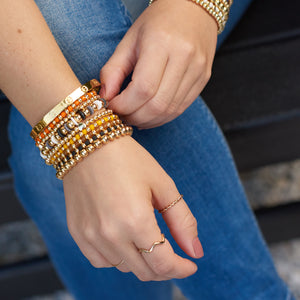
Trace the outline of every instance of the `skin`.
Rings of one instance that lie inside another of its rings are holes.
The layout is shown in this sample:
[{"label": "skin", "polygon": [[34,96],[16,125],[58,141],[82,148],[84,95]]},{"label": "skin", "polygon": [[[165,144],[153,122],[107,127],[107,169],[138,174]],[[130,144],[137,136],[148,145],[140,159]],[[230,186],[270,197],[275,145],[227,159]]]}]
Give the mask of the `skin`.
[{"label": "skin", "polygon": [[[65,196],[68,226],[70,233],[80,249],[94,267],[101,268],[115,265],[124,260],[117,268],[123,272],[132,272],[141,280],[167,280],[173,278],[184,278],[196,272],[197,266],[191,261],[175,254],[168,241],[156,247],[151,254],[139,253],[137,248],[150,248],[153,242],[160,240],[161,234],[154,215],[154,209],[162,209],[178,197],[179,193],[173,181],[150,154],[140,145],[130,137],[123,137],[108,144],[91,154],[69,172],[63,180]],[[203,9],[188,1],[182,0],[158,0],[142,14],[125,36],[111,58],[101,71],[100,77],[105,86],[101,93],[110,101],[110,107],[134,125],[144,128],[155,127],[170,121],[183,112],[194,100],[203,88],[209,77],[216,45],[217,27],[215,22]],[[0,12],[0,87],[32,126],[36,123],[55,105],[80,85],[78,80],[63,56],[41,14],[33,1],[2,0],[2,8]],[[183,199],[162,215],[172,235],[180,247],[191,257],[198,258],[203,257],[203,251],[197,235],[197,222]],[[118,95],[122,81],[133,70],[132,81],[122,93]]]},{"label": "skin", "polygon": [[[203,9],[191,1],[185,0],[157,0],[141,15],[129,30],[110,59],[102,69],[100,75],[101,81],[105,86],[105,92],[103,89],[101,94],[110,100],[110,107],[125,118],[129,123],[137,126],[142,129],[156,127],[166,123],[174,119],[185,111],[202,91],[210,77],[217,39],[217,25],[214,19]],[[124,80],[132,72],[132,80],[126,89],[119,95],[120,88]]]}]

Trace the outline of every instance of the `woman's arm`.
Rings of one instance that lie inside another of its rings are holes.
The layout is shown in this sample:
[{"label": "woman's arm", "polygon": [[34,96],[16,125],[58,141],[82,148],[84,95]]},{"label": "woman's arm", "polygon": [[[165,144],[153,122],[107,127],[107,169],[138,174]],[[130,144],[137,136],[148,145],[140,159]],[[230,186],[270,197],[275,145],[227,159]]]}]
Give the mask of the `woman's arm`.
[{"label": "woman's arm", "polygon": [[16,1],[3,0],[1,3],[0,20],[0,88],[33,127],[48,111],[80,85],[78,80],[60,50],[45,21],[37,6],[32,0]]},{"label": "woman's arm", "polygon": [[[132,271],[140,280],[162,280],[187,277],[195,272],[197,268],[194,263],[175,254],[168,240],[150,255],[138,253],[138,248],[149,248],[153,242],[160,239],[160,230],[155,219],[154,208],[161,209],[177,198],[179,194],[174,183],[150,154],[130,137],[123,137],[108,144],[91,154],[75,167],[64,177],[64,186],[68,227],[72,236],[83,253],[95,267],[111,267],[124,259],[124,263],[117,268],[124,272]],[[62,54],[36,5],[33,0],[3,0],[0,15],[0,87],[32,126],[54,106],[80,85],[77,79]],[[187,254],[194,258],[201,257],[203,253],[197,234],[197,226],[196,221],[183,199],[164,214],[164,218],[177,242]],[[19,134],[30,134],[24,131]]]}]

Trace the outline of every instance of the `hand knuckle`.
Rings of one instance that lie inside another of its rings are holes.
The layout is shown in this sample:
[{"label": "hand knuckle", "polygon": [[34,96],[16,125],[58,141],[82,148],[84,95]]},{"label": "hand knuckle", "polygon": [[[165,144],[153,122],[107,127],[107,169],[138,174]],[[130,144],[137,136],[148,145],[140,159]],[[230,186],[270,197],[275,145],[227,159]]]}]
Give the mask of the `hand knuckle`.
[{"label": "hand knuckle", "polygon": [[168,107],[166,103],[159,101],[151,101],[151,102],[149,106],[149,110],[152,114],[156,115],[160,115],[166,111]]},{"label": "hand knuckle", "polygon": [[124,224],[124,226],[123,228],[127,230],[127,231],[135,234],[139,234],[142,230],[142,233],[145,229],[144,224],[147,224],[147,218],[142,214],[138,213],[131,218],[128,218]]},{"label": "hand knuckle", "polygon": [[144,80],[140,80],[136,81],[136,84],[138,91],[139,96],[143,99],[150,99],[155,95],[156,91],[156,86],[154,82],[149,79],[142,79]]},{"label": "hand knuckle", "polygon": [[191,216],[189,226],[192,228],[197,228],[197,224],[198,226],[196,218],[193,216]]},{"label": "hand knuckle", "polygon": [[85,226],[83,230],[83,234],[85,238],[88,242],[93,243],[95,239],[96,236],[95,231],[93,227],[89,225]]},{"label": "hand knuckle", "polygon": [[109,225],[103,226],[103,225],[98,228],[97,231],[97,238],[101,237],[102,238],[112,244],[118,244],[120,243],[120,239],[117,233],[117,229],[111,224]]},{"label": "hand knuckle", "polygon": [[100,71],[100,77],[106,75],[104,74],[108,74],[111,70],[113,67],[110,63],[111,62],[107,62],[102,68]]},{"label": "hand knuckle", "polygon": [[165,46],[171,45],[173,41],[173,37],[171,33],[167,30],[166,30],[159,28],[158,27],[155,38],[163,44],[161,45],[167,45]]},{"label": "hand knuckle", "polygon": [[194,57],[197,51],[197,50],[196,46],[192,43],[188,42],[182,42],[181,44],[183,55],[188,58],[190,58]]},{"label": "hand knuckle", "polygon": [[193,229],[197,228],[197,222],[196,218],[192,215],[190,211],[188,211],[185,216],[182,220],[181,224],[180,225],[181,228],[184,228],[189,229],[189,228]]},{"label": "hand knuckle", "polygon": [[206,68],[207,60],[205,55],[198,55],[198,56],[194,63],[197,69],[202,70]]}]

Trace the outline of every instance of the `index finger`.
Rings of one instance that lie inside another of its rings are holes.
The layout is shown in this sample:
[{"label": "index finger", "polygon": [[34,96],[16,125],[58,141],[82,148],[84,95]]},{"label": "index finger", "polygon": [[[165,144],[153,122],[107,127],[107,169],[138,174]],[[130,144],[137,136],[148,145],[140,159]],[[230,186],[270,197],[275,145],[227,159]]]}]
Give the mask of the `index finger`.
[{"label": "index finger", "polygon": [[132,80],[126,88],[118,95],[109,102],[109,107],[117,113],[124,115],[132,114],[152,98],[158,89],[164,74],[168,59],[167,53],[153,44],[142,47],[142,48],[132,75]]}]

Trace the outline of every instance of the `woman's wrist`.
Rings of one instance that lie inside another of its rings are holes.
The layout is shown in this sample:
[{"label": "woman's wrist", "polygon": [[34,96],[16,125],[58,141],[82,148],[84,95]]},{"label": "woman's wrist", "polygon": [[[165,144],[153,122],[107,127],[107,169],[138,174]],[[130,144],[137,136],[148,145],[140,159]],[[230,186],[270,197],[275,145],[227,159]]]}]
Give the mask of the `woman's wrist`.
[{"label": "woman's wrist", "polygon": [[101,98],[98,94],[100,88],[100,84],[97,80],[93,79],[76,89],[49,111],[45,115],[33,128],[30,134],[40,151],[40,155],[45,161],[46,165],[52,165],[56,170],[56,175],[58,179],[62,179],[73,167],[83,159],[96,150],[109,142],[121,137],[132,134],[132,128],[123,124],[117,115],[113,114],[113,110],[106,110],[107,104],[105,99]]}]

